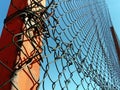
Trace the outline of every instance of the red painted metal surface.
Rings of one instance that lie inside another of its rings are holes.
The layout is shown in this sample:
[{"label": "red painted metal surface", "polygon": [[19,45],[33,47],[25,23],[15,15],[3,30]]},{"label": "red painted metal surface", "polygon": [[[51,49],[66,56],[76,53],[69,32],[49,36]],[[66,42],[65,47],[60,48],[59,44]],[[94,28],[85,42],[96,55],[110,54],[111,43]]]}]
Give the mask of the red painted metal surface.
[{"label": "red painted metal surface", "polygon": [[115,32],[114,28],[112,27],[111,26],[111,30],[114,41],[116,49],[118,55],[119,61],[120,63],[120,43]]},{"label": "red painted metal surface", "polygon": [[[17,51],[17,47],[13,44],[10,43],[12,43],[14,42],[12,41],[14,34],[16,34],[20,32],[21,32],[23,26],[23,22],[21,18],[19,17],[21,16],[18,16],[14,18],[6,23],[6,25],[8,29],[10,31],[7,31],[7,29],[3,28],[2,34],[0,38],[0,90],[10,90],[11,88],[11,84],[10,80],[12,76],[14,69],[14,65],[16,61]],[[9,17],[17,11],[18,9],[21,10],[27,6],[27,0],[12,0],[8,11],[7,17]],[[6,48],[5,46],[9,45],[10,44],[12,44],[11,45]],[[10,33],[11,32],[13,33]],[[17,41],[17,38],[16,39]]]}]

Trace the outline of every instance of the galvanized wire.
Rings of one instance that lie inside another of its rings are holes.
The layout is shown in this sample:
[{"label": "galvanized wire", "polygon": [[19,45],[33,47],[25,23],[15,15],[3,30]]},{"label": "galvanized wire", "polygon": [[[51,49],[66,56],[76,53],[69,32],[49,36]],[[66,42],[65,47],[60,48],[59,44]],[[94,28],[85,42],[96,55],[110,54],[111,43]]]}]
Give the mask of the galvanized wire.
[{"label": "galvanized wire", "polygon": [[[41,0],[31,0],[31,4],[21,11],[16,12],[12,17],[13,18],[6,19],[6,24],[10,20],[12,20],[16,15],[20,15],[23,20],[24,20],[25,24],[21,33],[13,35],[13,41],[10,45],[15,44],[18,49],[18,58],[17,62],[15,66],[15,70],[19,70],[23,68],[27,65],[34,62],[38,62],[40,66],[40,80],[36,81],[30,72],[33,79],[32,80],[39,85],[39,90],[120,90],[120,67],[118,61],[118,57],[116,52],[114,43],[110,28],[112,25],[109,15],[109,13],[106,5],[105,0],[67,0],[46,0],[46,6],[41,5]],[[27,37],[27,39],[30,43],[34,49],[31,53],[31,56],[27,55],[25,51],[22,51],[21,47],[23,42],[25,42],[23,36]],[[25,60],[20,60],[20,53],[22,53],[26,56]],[[20,38],[16,41],[14,41],[15,37]],[[37,43],[42,42],[42,47]],[[39,10],[32,10],[37,7]],[[6,25],[5,23],[5,27],[9,30]],[[5,48],[9,47],[8,44]],[[15,84],[13,83],[16,88]],[[28,68],[30,71],[29,67]]]}]

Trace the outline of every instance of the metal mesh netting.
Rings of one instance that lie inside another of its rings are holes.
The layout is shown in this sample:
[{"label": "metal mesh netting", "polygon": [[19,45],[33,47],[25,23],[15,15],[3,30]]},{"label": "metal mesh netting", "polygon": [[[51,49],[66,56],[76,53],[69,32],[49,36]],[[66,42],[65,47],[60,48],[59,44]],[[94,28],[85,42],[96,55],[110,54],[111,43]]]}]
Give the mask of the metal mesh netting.
[{"label": "metal mesh netting", "polygon": [[[12,15],[13,17],[20,16],[24,20],[25,24],[21,33],[16,33],[18,34],[13,35],[13,44],[15,44],[19,50],[17,58],[17,62],[15,66],[15,70],[20,70],[32,63],[37,62],[40,66],[40,80],[35,80],[31,72],[30,75],[35,86],[36,82],[39,86],[39,90],[120,90],[120,72],[119,68],[118,57],[116,53],[115,47],[110,28],[112,26],[107,8],[104,0],[50,0],[46,0],[46,8],[41,4],[41,0],[30,0],[30,4],[25,8],[17,13]],[[30,55],[26,54],[25,48],[23,43],[29,40],[29,42],[33,48]],[[20,54],[24,54],[25,58],[21,59]],[[14,82],[12,82],[15,88],[18,89]],[[14,41],[17,36],[18,40]],[[24,47],[24,51],[20,50]],[[6,25],[6,27],[9,32],[9,27],[8,29]],[[30,67],[28,67],[30,73]],[[11,20],[13,19],[8,19]]]}]

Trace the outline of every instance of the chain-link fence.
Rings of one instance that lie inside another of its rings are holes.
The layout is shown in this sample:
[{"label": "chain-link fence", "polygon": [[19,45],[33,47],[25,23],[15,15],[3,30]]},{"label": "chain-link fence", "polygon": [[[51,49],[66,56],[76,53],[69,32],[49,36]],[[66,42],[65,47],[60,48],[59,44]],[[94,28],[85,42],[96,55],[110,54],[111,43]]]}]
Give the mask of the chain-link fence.
[{"label": "chain-link fence", "polygon": [[[39,85],[39,90],[120,90],[120,67],[118,61],[118,57],[116,52],[114,43],[110,28],[112,26],[108,10],[104,0],[46,0],[46,6],[44,7],[41,3],[42,0],[30,0],[30,3],[23,10],[19,10],[15,13],[11,15],[11,18],[7,18],[5,23],[5,27],[8,32],[10,28],[7,28],[6,23],[18,16],[20,16],[24,22],[24,26],[20,33],[14,34],[13,37],[13,44],[18,48],[17,62],[14,66],[15,71],[23,70],[27,66],[29,74],[28,77],[32,78],[33,86],[37,84],[37,88]],[[40,67],[40,79],[36,80],[32,74],[28,65],[32,64],[37,62]],[[28,41],[32,48],[33,48],[29,55],[26,50],[27,47],[24,46],[24,42]],[[8,81],[12,81],[13,86],[18,89],[14,81],[10,80]],[[24,58],[21,58],[20,54],[23,54]],[[7,83],[5,81],[4,85]],[[2,61],[0,64],[3,64]],[[18,40],[14,40],[16,38]],[[5,49],[0,49],[3,50]]]}]

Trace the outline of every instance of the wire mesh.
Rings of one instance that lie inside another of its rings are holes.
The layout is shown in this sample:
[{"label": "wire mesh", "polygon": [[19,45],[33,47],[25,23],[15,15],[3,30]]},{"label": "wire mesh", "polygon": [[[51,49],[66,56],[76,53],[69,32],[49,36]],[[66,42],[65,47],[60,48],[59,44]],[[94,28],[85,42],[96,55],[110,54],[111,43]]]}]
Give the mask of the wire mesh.
[{"label": "wire mesh", "polygon": [[[40,66],[40,80],[35,80],[34,77],[30,71],[29,66],[28,69],[31,74],[30,77],[32,78],[34,85],[37,83],[39,87],[39,90],[120,90],[120,76],[119,78],[120,73],[120,69],[114,43],[110,29],[112,26],[108,10],[106,5],[105,0],[50,0],[46,0],[46,6],[44,7],[41,3],[42,0],[30,0],[30,4],[25,8],[17,13],[13,15],[13,17],[8,20],[8,17],[7,17],[5,25],[7,29],[5,30],[9,30],[6,25],[7,22],[18,15],[24,20],[25,24],[21,32],[14,35],[13,36],[13,44],[15,44],[18,49],[17,63],[14,67],[17,71],[21,70],[26,66],[32,63],[37,62]],[[29,41],[33,49],[28,56],[23,43]],[[19,54],[24,54],[25,58],[21,58]],[[12,83],[17,90],[17,87],[12,80]],[[20,38],[16,41],[14,41],[15,37]],[[22,49],[20,48],[24,48],[24,52]]]}]

